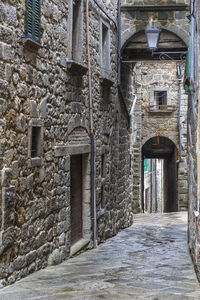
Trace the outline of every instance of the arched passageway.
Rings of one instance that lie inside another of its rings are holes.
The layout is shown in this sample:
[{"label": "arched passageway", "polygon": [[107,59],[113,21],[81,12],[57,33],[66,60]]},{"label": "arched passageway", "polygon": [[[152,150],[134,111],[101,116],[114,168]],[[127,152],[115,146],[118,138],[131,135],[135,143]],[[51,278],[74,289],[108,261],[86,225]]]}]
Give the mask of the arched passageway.
[{"label": "arched passageway", "polygon": [[174,143],[168,138],[161,136],[156,136],[151,138],[143,145],[142,150],[142,208],[143,212],[173,212],[178,210],[178,204],[177,173],[177,149]]}]

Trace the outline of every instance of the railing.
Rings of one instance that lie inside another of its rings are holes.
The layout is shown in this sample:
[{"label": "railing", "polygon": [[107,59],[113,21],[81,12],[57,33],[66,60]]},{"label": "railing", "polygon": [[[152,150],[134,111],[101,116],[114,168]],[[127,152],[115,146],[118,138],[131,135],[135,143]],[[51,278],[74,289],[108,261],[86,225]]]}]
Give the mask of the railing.
[{"label": "railing", "polygon": [[178,106],[176,105],[151,105],[147,106],[143,106],[144,109],[149,112],[153,112],[166,111],[173,111],[177,110]]}]

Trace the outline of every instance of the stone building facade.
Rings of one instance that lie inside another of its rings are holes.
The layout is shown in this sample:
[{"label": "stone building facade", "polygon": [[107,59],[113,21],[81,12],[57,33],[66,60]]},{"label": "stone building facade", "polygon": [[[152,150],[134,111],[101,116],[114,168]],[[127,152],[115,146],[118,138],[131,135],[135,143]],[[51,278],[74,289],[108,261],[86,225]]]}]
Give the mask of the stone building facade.
[{"label": "stone building facade", "polygon": [[[164,137],[173,142],[176,148],[176,161],[179,160],[178,119],[179,93],[179,80],[177,76],[176,62],[166,61],[146,62],[136,63],[134,70],[136,75],[138,87],[136,89],[137,103],[135,112],[138,120],[140,117],[140,127],[136,129],[134,133],[140,142],[138,145],[139,147],[134,146],[134,151],[140,151],[140,157],[138,167],[139,172],[142,173],[140,161],[142,160],[142,153],[141,149],[149,139],[157,137],[154,143],[159,149],[159,144],[162,145],[162,143],[159,137]],[[185,93],[183,81],[185,77],[181,77],[181,106],[180,110],[181,142],[181,162],[176,162],[175,168],[177,168],[177,176],[178,210],[187,209],[187,147],[187,96]],[[165,106],[158,108],[155,97],[156,91],[162,91],[167,93],[167,108]],[[181,73],[184,74],[184,68]],[[165,145],[163,143],[163,152]]]},{"label": "stone building facade", "polygon": [[[185,58],[172,55],[168,55],[161,56],[156,54],[152,56],[150,51],[147,50],[147,46],[145,34],[145,30],[149,25],[150,20],[153,20],[156,27],[162,29],[157,52],[170,52],[179,51],[183,53],[187,52],[189,37],[189,21],[186,16],[188,15],[189,11],[188,1],[165,1],[161,3],[155,0],[150,3],[142,1],[128,1],[124,0],[121,7],[122,13],[121,17],[122,29],[122,63],[125,65],[132,65],[134,77],[134,91],[135,103],[134,108],[131,112],[132,122],[131,153],[134,167],[133,186],[133,206],[135,211],[143,210],[143,163],[141,163],[147,153],[143,150],[147,142],[149,147],[158,147],[156,157],[152,152],[149,158],[159,158],[166,159],[165,154],[161,158],[162,147],[171,148],[173,158],[169,159],[170,163],[166,167],[165,178],[171,174],[174,178],[173,182],[166,182],[167,189],[170,190],[170,185],[172,185],[173,194],[177,193],[177,204],[168,210],[183,210],[187,209],[187,161],[186,157],[187,141],[187,95],[184,88]],[[162,97],[163,94],[167,98],[161,103],[167,105],[162,107],[158,105],[158,97]],[[171,146],[167,145],[168,141]]]},{"label": "stone building facade", "polygon": [[[89,3],[89,20],[87,16],[87,1],[64,0],[58,1],[17,1],[5,0],[0,3],[0,120],[1,137],[0,142],[1,187],[0,200],[0,285],[4,286],[50,264],[56,264],[68,258],[79,249],[84,246],[92,247],[95,241],[93,237],[95,230],[93,219],[96,220],[98,243],[111,236],[132,223],[132,208],[130,188],[130,133],[128,129],[126,114],[118,96],[117,83],[117,32],[116,28],[117,12],[116,0],[103,1],[103,11],[96,0]],[[88,71],[88,45],[90,48],[91,78]],[[93,180],[96,186],[96,195],[93,194],[91,169],[94,173]],[[91,109],[89,101],[92,95],[93,127],[91,127]],[[89,23],[89,43],[87,43],[87,19]],[[96,169],[90,164],[94,155]],[[92,150],[91,135],[95,142]],[[90,81],[91,90],[87,87]]]},{"label": "stone building facade", "polygon": [[200,95],[199,86],[200,62],[200,47],[199,49],[200,41],[200,5],[199,1],[191,1],[190,40],[190,51],[189,80],[188,115],[188,194],[189,210],[188,215],[189,225],[188,229],[189,237],[189,247],[194,265],[197,273],[198,280],[200,281],[200,213],[199,215],[200,209],[200,199],[199,195],[200,181],[200,141],[199,137],[200,131],[200,118],[199,99]]}]

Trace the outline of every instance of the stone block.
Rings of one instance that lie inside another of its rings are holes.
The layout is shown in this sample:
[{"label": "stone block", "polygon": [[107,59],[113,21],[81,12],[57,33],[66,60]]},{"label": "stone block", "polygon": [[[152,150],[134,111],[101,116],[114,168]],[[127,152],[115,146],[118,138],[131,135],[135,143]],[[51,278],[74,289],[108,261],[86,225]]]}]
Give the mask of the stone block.
[{"label": "stone block", "polygon": [[18,23],[17,18],[17,11],[16,7],[12,6],[8,5],[10,6],[7,6],[6,13],[6,20],[8,24],[13,26],[16,27]]},{"label": "stone block", "polygon": [[0,254],[1,254],[9,247],[14,244],[15,239],[15,235],[16,231],[14,227],[11,227],[2,232],[2,245],[0,247]]},{"label": "stone block", "polygon": [[29,189],[33,189],[33,174],[30,174],[27,178],[27,188]]},{"label": "stone block", "polygon": [[60,251],[58,250],[60,249],[55,249],[49,256],[48,261],[48,265],[51,266],[59,264],[62,260]]},{"label": "stone block", "polygon": [[9,95],[9,90],[7,81],[5,81],[0,79],[0,97],[4,99],[7,99]]},{"label": "stone block", "polygon": [[37,118],[38,116],[37,108],[37,104],[36,101],[32,100],[30,100],[30,117]]},{"label": "stone block", "polygon": [[26,261],[24,256],[19,256],[13,263],[13,267],[15,271],[18,270],[20,270],[26,266]]},{"label": "stone block", "polygon": [[16,216],[15,210],[16,198],[16,194],[15,187],[10,187],[8,188],[6,187],[2,189],[2,222],[3,220],[2,225],[3,230],[5,230],[9,227],[14,225],[15,224]]},{"label": "stone block", "polygon": [[26,118],[24,114],[20,113],[21,114],[17,117],[16,122],[16,128],[19,130],[17,131],[24,132],[25,132],[27,128],[27,122]]},{"label": "stone block", "polygon": [[27,85],[23,84],[19,84],[18,87],[18,96],[22,98],[27,99],[28,95],[28,90]]},{"label": "stone block", "polygon": [[47,100],[45,99],[43,99],[40,104],[39,109],[41,119],[42,118],[46,118],[47,116]]},{"label": "stone block", "polygon": [[0,43],[0,58],[6,61],[12,61],[14,58],[14,51],[10,45]]},{"label": "stone block", "polygon": [[8,168],[3,168],[2,172],[1,173],[1,183],[3,187],[8,187],[10,184],[12,172],[12,169]]},{"label": "stone block", "polygon": [[13,37],[13,31],[8,27],[1,25],[0,28],[0,40],[5,43],[10,44],[12,43]]},{"label": "stone block", "polygon": [[33,251],[32,251],[26,255],[25,259],[26,263],[26,265],[29,265],[36,260],[37,256],[37,251],[35,250]]}]

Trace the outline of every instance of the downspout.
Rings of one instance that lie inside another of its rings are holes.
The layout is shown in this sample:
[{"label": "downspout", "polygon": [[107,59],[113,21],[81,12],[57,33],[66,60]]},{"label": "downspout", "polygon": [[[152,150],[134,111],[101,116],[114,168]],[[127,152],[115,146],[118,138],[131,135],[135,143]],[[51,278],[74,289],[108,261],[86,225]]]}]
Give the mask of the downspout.
[{"label": "downspout", "polygon": [[152,171],[153,167],[153,162],[151,158],[151,165],[150,163],[151,167],[151,174],[150,179],[151,189],[150,204],[150,213],[152,213],[152,212],[153,198],[152,200],[153,196],[153,177],[152,179],[153,173],[153,169]]},{"label": "downspout", "polygon": [[89,108],[90,128],[91,152],[91,214],[92,224],[93,240],[94,248],[98,247],[97,246],[97,225],[96,206],[96,169],[95,165],[96,159],[96,154],[95,139],[94,135],[93,118],[93,109],[92,88],[91,67],[90,49],[90,45],[89,24],[89,0],[86,0],[86,25],[87,45],[88,66],[88,78],[89,98]]},{"label": "downspout", "polygon": [[158,197],[157,182],[157,159],[155,159],[155,212],[158,212]]},{"label": "downspout", "polygon": [[118,45],[117,43],[118,51],[118,65],[117,63],[118,75],[117,85],[118,89],[119,97],[121,100],[125,110],[125,112],[127,116],[128,125],[128,129],[130,128],[131,124],[131,120],[129,112],[124,98],[121,86],[121,0],[118,0]]},{"label": "downspout", "polygon": [[192,106],[193,119],[194,123],[196,119],[195,113],[194,94],[194,89],[195,71],[195,26],[196,24],[194,12],[195,8],[195,0],[191,0],[190,13],[190,46],[189,44],[190,49],[189,54],[190,52],[190,90]]},{"label": "downspout", "polygon": [[178,85],[179,102],[178,109],[178,131],[179,147],[179,158],[177,162],[178,163],[180,163],[182,160],[182,144],[181,133],[182,135],[181,130],[181,99],[182,101],[181,92],[182,75],[182,72],[180,64],[178,66],[177,64],[177,69]]}]

